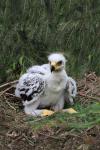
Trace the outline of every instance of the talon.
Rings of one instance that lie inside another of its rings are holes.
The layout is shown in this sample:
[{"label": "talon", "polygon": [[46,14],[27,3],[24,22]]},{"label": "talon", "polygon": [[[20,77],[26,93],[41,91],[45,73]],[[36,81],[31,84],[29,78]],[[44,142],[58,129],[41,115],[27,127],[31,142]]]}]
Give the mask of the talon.
[{"label": "talon", "polygon": [[49,116],[53,114],[55,112],[53,111],[44,109],[41,115],[42,117],[45,116]]},{"label": "talon", "polygon": [[72,108],[67,108],[69,109],[63,109],[63,112],[68,112],[69,114],[78,113],[77,111]]}]

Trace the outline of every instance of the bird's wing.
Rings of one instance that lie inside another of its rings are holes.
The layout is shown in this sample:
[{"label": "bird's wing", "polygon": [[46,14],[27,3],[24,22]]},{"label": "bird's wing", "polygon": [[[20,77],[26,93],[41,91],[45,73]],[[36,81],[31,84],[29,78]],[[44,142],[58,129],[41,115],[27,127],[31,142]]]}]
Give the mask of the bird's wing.
[{"label": "bird's wing", "polygon": [[27,73],[38,74],[45,75],[49,73],[50,73],[50,65],[49,64],[45,64],[40,66],[38,65],[37,65],[30,67],[27,71]]},{"label": "bird's wing", "polygon": [[44,74],[44,70],[41,69],[41,66],[37,65],[35,66],[33,66],[28,69],[27,72],[28,73],[36,74],[36,73],[40,74]]},{"label": "bird's wing", "polygon": [[75,97],[77,93],[77,89],[76,82],[73,78],[69,77],[68,76],[68,80],[67,84],[68,82],[68,87],[67,88],[69,89],[67,89],[69,93],[70,96]]},{"label": "bird's wing", "polygon": [[16,87],[15,94],[16,96],[22,98],[23,102],[24,105],[32,103],[35,101],[37,101],[44,92],[46,84],[46,82],[43,77],[42,75],[38,74],[27,73],[21,76],[23,77],[20,78],[18,83]]},{"label": "bird's wing", "polygon": [[40,66],[42,67],[40,68],[46,69],[44,70],[48,73],[51,73],[50,68],[50,64],[44,64]]}]

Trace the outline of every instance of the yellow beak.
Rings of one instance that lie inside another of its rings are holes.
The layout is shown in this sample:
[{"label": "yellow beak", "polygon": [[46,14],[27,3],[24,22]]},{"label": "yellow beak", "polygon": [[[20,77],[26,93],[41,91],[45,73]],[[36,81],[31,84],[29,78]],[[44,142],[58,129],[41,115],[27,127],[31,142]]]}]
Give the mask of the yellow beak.
[{"label": "yellow beak", "polygon": [[56,62],[51,62],[51,66],[55,66],[54,67],[56,66]]}]

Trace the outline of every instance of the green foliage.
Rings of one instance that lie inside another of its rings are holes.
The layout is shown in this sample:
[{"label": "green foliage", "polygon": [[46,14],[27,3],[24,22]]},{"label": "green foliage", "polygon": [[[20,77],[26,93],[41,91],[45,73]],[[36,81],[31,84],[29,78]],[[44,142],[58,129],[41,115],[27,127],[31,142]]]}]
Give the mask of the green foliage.
[{"label": "green foliage", "polygon": [[[1,82],[8,80],[8,76],[10,79],[15,78],[21,73],[25,71],[27,67],[37,63],[42,63],[46,62],[46,56],[50,53],[56,51],[63,51],[68,59],[67,70],[72,74],[77,75],[81,75],[85,72],[90,70],[91,71],[96,71],[96,73],[100,74],[100,31],[100,14],[100,1],[98,0],[58,0],[60,1],[54,0],[50,1],[50,0],[7,0],[2,0],[0,3],[0,70]],[[17,73],[13,74],[14,70]],[[20,69],[16,68],[19,67]]]},{"label": "green foliage", "polygon": [[57,113],[56,113],[53,115],[43,119],[39,119],[39,120],[36,118],[30,117],[29,119],[29,116],[27,121],[32,125],[33,129],[34,130],[38,130],[46,126],[51,127],[58,127],[62,126],[66,128],[64,129],[74,129],[80,131],[78,130],[82,130],[86,128],[91,128],[92,126],[100,124],[100,103],[95,103],[88,106],[86,107],[88,108],[85,108],[79,104],[75,104],[77,105],[74,107],[78,113],[74,114],[62,113],[61,112]]}]

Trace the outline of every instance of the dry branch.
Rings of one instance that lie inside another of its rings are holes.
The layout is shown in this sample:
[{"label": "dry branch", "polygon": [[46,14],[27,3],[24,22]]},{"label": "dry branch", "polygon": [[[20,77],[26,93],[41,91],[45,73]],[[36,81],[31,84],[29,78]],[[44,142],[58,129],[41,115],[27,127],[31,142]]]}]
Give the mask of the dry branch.
[{"label": "dry branch", "polygon": [[10,86],[10,87],[1,92],[0,91],[0,96],[1,96],[9,90],[13,88],[13,86]]},{"label": "dry branch", "polygon": [[13,107],[6,99],[6,102],[10,108],[16,111],[15,107]]},{"label": "dry branch", "polygon": [[6,92],[5,94],[8,96],[10,96],[18,98],[20,97],[16,97],[16,95]]},{"label": "dry branch", "polygon": [[0,84],[0,89],[1,89],[7,86],[12,86],[10,85],[14,84],[18,82],[18,80],[15,80],[1,85]]},{"label": "dry branch", "polygon": [[97,97],[86,95],[82,93],[78,93],[78,95],[84,97],[96,100],[100,102],[100,98],[98,97]]}]

